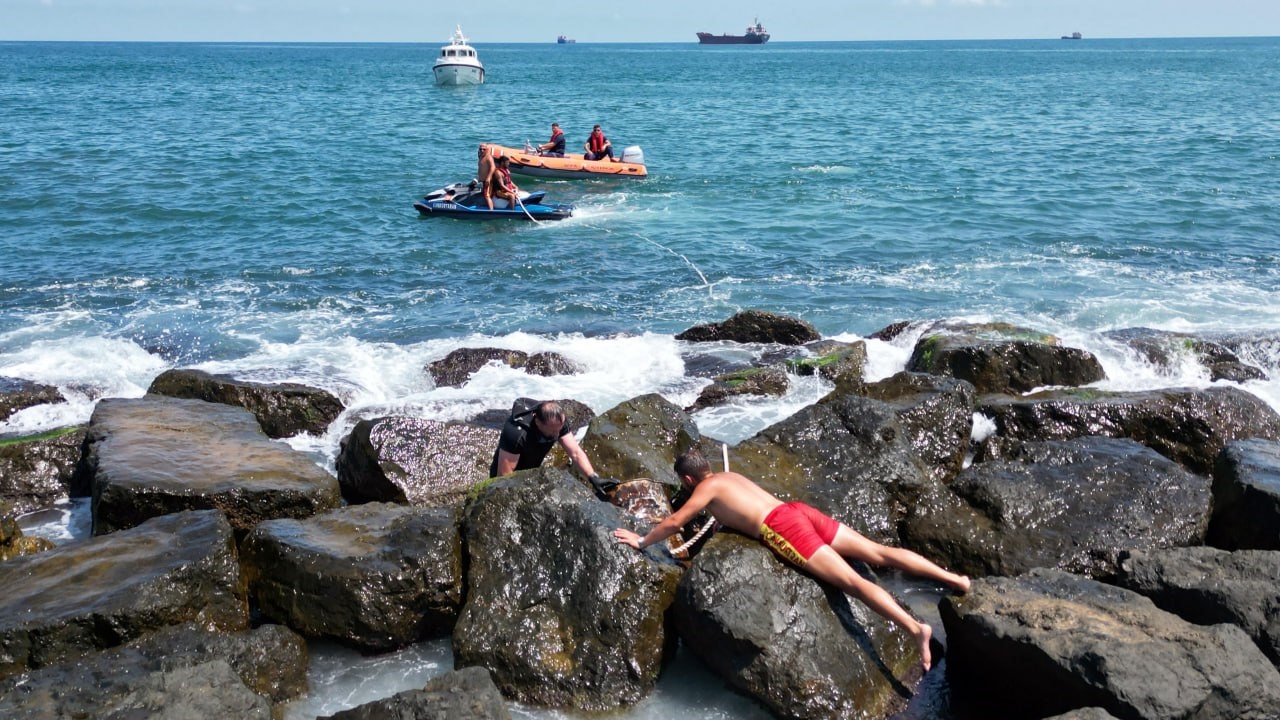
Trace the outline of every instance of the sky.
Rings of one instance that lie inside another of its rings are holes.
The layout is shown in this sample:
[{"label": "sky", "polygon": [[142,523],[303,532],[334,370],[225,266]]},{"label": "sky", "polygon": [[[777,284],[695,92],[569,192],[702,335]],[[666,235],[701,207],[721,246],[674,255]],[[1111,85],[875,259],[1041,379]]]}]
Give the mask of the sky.
[{"label": "sky", "polygon": [[1280,36],[1280,0],[595,0],[314,0],[0,0],[0,40],[262,42],[446,42],[458,23],[473,43],[512,42],[552,42],[561,33],[582,42],[694,42],[694,32],[739,33],[758,16],[774,41],[1005,39],[1052,38],[1078,30],[1087,38],[1252,36]]}]

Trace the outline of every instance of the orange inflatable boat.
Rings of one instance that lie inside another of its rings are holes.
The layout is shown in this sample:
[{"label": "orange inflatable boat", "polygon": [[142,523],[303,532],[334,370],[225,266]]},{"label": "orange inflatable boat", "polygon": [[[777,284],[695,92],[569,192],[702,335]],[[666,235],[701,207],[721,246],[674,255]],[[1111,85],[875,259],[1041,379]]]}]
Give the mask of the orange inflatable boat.
[{"label": "orange inflatable boat", "polygon": [[510,172],[528,176],[558,178],[594,178],[625,177],[642,178],[648,176],[642,152],[639,146],[631,146],[624,149],[618,162],[607,160],[586,160],[582,154],[567,154],[563,157],[541,156],[535,149],[529,151],[492,144],[485,144],[495,156],[504,155],[510,158]]}]

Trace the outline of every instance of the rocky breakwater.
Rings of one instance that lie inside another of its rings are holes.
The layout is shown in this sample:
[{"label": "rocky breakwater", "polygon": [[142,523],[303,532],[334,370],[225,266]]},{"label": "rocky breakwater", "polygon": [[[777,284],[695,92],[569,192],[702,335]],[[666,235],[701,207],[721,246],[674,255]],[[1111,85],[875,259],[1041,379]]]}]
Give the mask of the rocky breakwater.
[{"label": "rocky breakwater", "polygon": [[343,403],[334,395],[326,391],[294,383],[258,383],[240,380],[226,375],[215,375],[192,369],[175,369],[164,372],[154,379],[147,393],[171,397],[193,399],[242,407],[253,413],[269,438],[289,437],[300,433],[323,434],[344,409]]}]

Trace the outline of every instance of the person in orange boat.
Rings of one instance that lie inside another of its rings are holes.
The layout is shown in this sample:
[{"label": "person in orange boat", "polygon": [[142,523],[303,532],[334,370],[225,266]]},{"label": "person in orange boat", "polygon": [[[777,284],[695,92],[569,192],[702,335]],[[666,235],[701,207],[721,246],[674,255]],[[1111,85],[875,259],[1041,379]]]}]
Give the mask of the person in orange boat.
[{"label": "person in orange boat", "polygon": [[565,135],[558,124],[553,122],[551,125],[551,137],[549,142],[536,146],[540,155],[551,157],[563,157],[565,153],[566,143]]},{"label": "person in orange boat", "polygon": [[968,592],[970,578],[947,571],[912,551],[880,545],[802,502],[784,503],[740,473],[712,471],[708,462],[695,447],[677,458],[673,469],[691,495],[684,505],[643,535],[621,527],[613,532],[618,542],[642,550],[675,534],[704,508],[710,512],[718,522],[743,534],[758,539],[784,559],[863,602],[874,611],[906,630],[915,640],[925,669],[931,666],[930,642],[932,627],[915,619],[882,587],[862,577],[845,559],[851,558],[873,565],[892,567],[937,581],[957,592]]},{"label": "person in orange boat", "polygon": [[585,154],[584,156],[586,160],[601,160],[606,157],[611,161],[616,162],[610,142],[603,133],[600,125],[594,125],[591,133],[587,141],[584,145]]}]

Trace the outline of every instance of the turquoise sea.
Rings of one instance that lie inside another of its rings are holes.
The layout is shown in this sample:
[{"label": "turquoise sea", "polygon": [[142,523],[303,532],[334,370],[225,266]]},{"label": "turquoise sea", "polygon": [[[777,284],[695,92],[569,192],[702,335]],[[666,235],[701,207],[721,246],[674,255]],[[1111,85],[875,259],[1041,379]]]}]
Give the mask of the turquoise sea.
[{"label": "turquoise sea", "polygon": [[[102,397],[139,396],[165,368],[192,366],[254,380],[302,382],[336,391],[350,408],[326,436],[290,439],[330,469],[341,437],[361,418],[395,413],[450,419],[509,404],[514,396],[577,397],[599,412],[635,395],[655,391],[687,406],[707,380],[687,375],[678,331],[749,308],[804,317],[830,338],[855,339],[900,320],[1001,320],[1048,331],[1099,356],[1115,389],[1210,384],[1203,367],[1153,368],[1103,334],[1121,328],[1280,334],[1280,38],[1042,41],[771,43],[762,47],[700,47],[695,44],[476,44],[489,81],[474,88],[435,88],[429,68],[450,27],[440,26],[440,41],[417,44],[196,44],[0,43],[0,375],[58,385],[69,402],[21,412],[0,425],[0,434],[30,432],[86,420]],[[575,148],[598,122],[616,146],[641,145],[651,173],[644,181],[517,181],[579,211],[564,223],[481,224],[418,217],[411,203],[429,190],[473,176],[477,143],[543,141],[558,120]],[[544,378],[488,367],[462,388],[436,388],[422,367],[459,347],[481,345],[559,351],[585,368],[580,375]],[[702,431],[734,442],[825,394],[821,381],[805,379],[781,399],[748,401],[695,414]],[[869,375],[881,378],[903,368],[914,337],[871,343]],[[1273,377],[1243,386],[1280,409],[1280,355],[1261,351],[1248,359]],[[657,718],[684,706],[672,701],[652,711]]]}]

